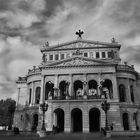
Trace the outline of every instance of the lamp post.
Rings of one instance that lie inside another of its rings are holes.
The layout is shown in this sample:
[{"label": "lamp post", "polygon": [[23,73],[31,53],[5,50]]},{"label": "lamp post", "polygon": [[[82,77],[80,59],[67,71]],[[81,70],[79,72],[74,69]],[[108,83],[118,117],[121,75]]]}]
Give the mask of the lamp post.
[{"label": "lamp post", "polygon": [[105,130],[108,131],[109,131],[108,120],[107,115],[107,111],[108,111],[110,107],[110,103],[106,102],[108,101],[106,99],[101,105],[101,106],[105,113]]},{"label": "lamp post", "polygon": [[47,105],[44,101],[44,103],[40,104],[40,108],[43,113],[42,127],[41,129],[42,131],[46,131],[45,126],[45,113],[48,109],[48,103]]}]

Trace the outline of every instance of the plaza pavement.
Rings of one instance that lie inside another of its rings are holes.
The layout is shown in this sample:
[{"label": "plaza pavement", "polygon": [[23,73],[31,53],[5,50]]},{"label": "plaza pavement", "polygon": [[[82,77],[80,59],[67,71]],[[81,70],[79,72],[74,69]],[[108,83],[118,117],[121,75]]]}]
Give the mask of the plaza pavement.
[{"label": "plaza pavement", "polygon": [[109,138],[101,137],[100,135],[96,134],[82,134],[78,133],[80,134],[61,134],[49,135],[45,136],[47,137],[41,138],[37,136],[36,137],[34,136],[25,136],[21,135],[11,136],[2,135],[0,136],[0,140],[140,140],[140,137],[113,137]]}]

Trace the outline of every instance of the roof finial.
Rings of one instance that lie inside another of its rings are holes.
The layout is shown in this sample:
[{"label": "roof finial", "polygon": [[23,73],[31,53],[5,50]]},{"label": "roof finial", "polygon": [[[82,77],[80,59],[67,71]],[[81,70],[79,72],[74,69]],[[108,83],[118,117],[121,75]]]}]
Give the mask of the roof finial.
[{"label": "roof finial", "polygon": [[82,35],[84,32],[80,30],[74,34],[78,35],[78,39],[82,39]]},{"label": "roof finial", "polygon": [[113,37],[111,40],[112,43],[116,43],[116,39]]}]

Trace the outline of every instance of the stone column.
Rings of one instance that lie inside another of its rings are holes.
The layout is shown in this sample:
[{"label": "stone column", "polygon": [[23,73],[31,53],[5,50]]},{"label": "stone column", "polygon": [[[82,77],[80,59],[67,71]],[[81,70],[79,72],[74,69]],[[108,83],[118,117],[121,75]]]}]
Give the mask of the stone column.
[{"label": "stone column", "polygon": [[34,82],[32,82],[32,93],[31,98],[32,96],[31,101],[31,105],[34,105]]},{"label": "stone column", "polygon": [[69,88],[70,82],[67,81],[66,84],[66,99],[69,99]]},{"label": "stone column", "polygon": [[137,101],[136,99],[138,94],[137,95],[137,90],[136,81],[134,81],[133,88],[133,93],[134,99],[134,103],[138,102]]},{"label": "stone column", "polygon": [[87,99],[87,82],[85,81],[83,81],[83,98],[86,99]]},{"label": "stone column", "polygon": [[116,73],[111,74],[113,75],[112,81],[113,91],[112,90],[113,93],[112,94],[113,98],[112,99],[118,102],[119,101],[118,88],[117,82]]},{"label": "stone column", "polygon": [[58,83],[59,85],[58,80],[58,74],[56,74],[55,77],[54,90],[55,88],[54,92],[54,96],[55,95],[58,97],[60,97],[59,87]]},{"label": "stone column", "polygon": [[40,104],[42,104],[44,102],[45,98],[44,83],[45,85],[45,77],[46,76],[42,75],[41,80],[41,89],[40,100]]},{"label": "stone column", "polygon": [[85,99],[87,99],[88,91],[88,87],[87,78],[87,74],[82,75],[84,76],[83,79],[84,79],[83,84],[84,96]]},{"label": "stone column", "polygon": [[130,83],[129,79],[130,78],[126,79],[125,88],[126,86],[126,98],[128,99],[126,99],[128,103],[131,103],[131,99],[130,90]]},{"label": "stone column", "polygon": [[98,81],[97,86],[98,84],[97,89],[97,93],[99,97],[101,95],[101,91],[100,91],[99,87],[101,84],[100,85],[101,77],[101,73],[98,73]]},{"label": "stone column", "polygon": [[16,89],[18,90],[17,100],[16,105],[17,107],[19,105],[20,93],[20,88]]},{"label": "stone column", "polygon": [[69,77],[70,84],[69,87],[69,94],[70,96],[74,96],[73,89],[73,83],[72,74],[70,74]]}]

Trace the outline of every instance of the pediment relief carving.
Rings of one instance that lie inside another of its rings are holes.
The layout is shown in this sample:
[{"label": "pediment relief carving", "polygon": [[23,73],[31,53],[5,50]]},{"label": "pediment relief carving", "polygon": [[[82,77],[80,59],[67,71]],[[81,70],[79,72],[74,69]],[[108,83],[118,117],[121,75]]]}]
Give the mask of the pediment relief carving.
[{"label": "pediment relief carving", "polygon": [[61,46],[54,48],[58,50],[61,49],[66,49],[79,48],[83,48],[96,47],[102,47],[105,45],[97,44],[90,43],[80,42],[76,42],[78,43],[74,43],[62,46]]},{"label": "pediment relief carving", "polygon": [[74,58],[69,61],[65,61],[59,64],[53,65],[56,66],[70,66],[83,65],[94,65],[103,64],[101,62],[97,62],[88,60],[84,60],[83,58]]}]

